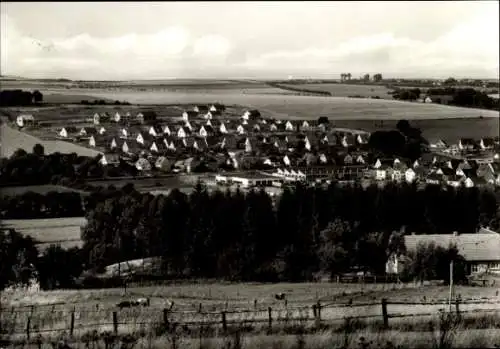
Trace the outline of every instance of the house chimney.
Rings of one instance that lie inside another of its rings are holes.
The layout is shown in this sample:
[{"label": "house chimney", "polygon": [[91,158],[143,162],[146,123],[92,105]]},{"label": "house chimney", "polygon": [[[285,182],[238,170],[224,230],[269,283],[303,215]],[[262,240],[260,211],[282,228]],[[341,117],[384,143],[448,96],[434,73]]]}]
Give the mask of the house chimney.
[{"label": "house chimney", "polygon": [[454,237],[458,236],[460,234],[456,231],[454,231],[453,234]]}]

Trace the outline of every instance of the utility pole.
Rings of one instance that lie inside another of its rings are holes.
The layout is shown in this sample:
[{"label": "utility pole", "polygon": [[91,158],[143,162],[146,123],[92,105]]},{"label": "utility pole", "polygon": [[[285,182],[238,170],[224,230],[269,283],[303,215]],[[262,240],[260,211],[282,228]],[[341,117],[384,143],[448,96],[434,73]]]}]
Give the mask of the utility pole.
[{"label": "utility pole", "polygon": [[450,265],[450,280],[449,297],[449,311],[451,314],[452,308],[452,304],[453,286],[453,260],[451,260]]}]

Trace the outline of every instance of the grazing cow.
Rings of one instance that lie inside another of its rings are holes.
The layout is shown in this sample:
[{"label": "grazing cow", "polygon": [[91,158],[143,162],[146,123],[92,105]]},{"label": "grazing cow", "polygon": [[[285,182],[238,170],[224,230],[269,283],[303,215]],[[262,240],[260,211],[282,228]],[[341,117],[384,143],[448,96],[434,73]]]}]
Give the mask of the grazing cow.
[{"label": "grazing cow", "polygon": [[279,294],[275,294],[275,298],[278,300],[285,300],[286,296],[284,293],[277,293]]},{"label": "grazing cow", "polygon": [[133,306],[134,306],[134,302],[130,301],[123,301],[116,304],[116,306],[122,310],[124,308],[129,308]]},{"label": "grazing cow", "polygon": [[135,301],[136,303],[136,305],[141,306],[145,306],[143,307],[150,306],[150,299],[148,298],[139,298]]}]

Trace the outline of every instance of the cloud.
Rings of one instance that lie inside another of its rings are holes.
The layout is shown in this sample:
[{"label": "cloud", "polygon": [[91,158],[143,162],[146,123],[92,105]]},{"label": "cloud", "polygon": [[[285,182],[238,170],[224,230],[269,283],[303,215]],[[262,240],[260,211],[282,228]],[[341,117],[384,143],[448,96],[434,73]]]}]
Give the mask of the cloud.
[{"label": "cloud", "polygon": [[239,39],[230,32],[225,35],[203,31],[201,35],[195,35],[186,28],[190,26],[173,25],[148,33],[125,32],[121,35],[110,37],[97,37],[86,33],[49,40],[40,40],[20,31],[14,20],[1,11],[0,69],[2,74],[16,75],[35,74],[50,77],[64,77],[81,79],[160,78],[166,76],[194,77],[202,71],[206,74],[213,72],[243,72],[250,76],[252,71],[264,78],[277,72],[288,75],[329,74],[336,77],[341,72],[349,71],[355,75],[366,72],[418,76],[478,75],[490,76],[498,73],[499,51],[499,25],[498,12],[487,9],[468,20],[464,20],[447,32],[429,40],[410,38],[401,32],[389,30],[348,38],[344,35],[342,41],[318,39],[315,31],[303,30],[303,36],[295,38],[298,33],[283,36],[279,27],[266,33],[264,26],[255,31],[251,28]]},{"label": "cloud", "polygon": [[202,63],[207,65],[221,63],[230,52],[231,46],[227,39],[219,35],[208,34],[193,38],[186,29],[176,26],[166,28],[156,33],[139,35],[134,33],[130,33],[119,37],[101,38],[93,37],[87,34],[82,34],[67,38],[41,41],[21,34],[18,30],[15,23],[6,15],[2,13],[1,70],[2,74],[21,75],[25,72],[39,71],[39,75],[45,72],[52,74],[60,67],[61,71],[69,72],[73,69],[81,74],[81,69],[92,68],[87,74],[103,78],[107,75],[125,76],[130,73],[140,76],[141,71],[156,72],[160,76],[168,70],[171,76],[172,72],[190,70],[185,65],[190,63],[198,65]]}]

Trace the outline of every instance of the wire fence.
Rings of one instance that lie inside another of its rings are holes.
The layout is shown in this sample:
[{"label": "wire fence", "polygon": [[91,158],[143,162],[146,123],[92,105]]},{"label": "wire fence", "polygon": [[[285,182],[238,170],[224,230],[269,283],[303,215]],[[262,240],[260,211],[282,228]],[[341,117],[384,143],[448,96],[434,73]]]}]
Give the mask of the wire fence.
[{"label": "wire fence", "polygon": [[185,327],[217,327],[224,331],[231,326],[261,326],[270,330],[277,326],[310,325],[314,326],[340,324],[348,319],[367,320],[377,321],[388,327],[390,322],[397,325],[398,319],[414,319],[418,322],[425,317],[434,317],[444,310],[460,314],[479,315],[489,314],[500,315],[500,299],[456,299],[451,302],[444,300],[435,300],[420,302],[383,299],[379,302],[365,302],[329,303],[318,301],[311,304],[289,304],[285,301],[260,305],[255,302],[253,308],[229,307],[228,303],[221,307],[200,304],[196,308],[191,304],[178,304],[171,307],[163,307],[159,304],[148,306],[135,306],[122,309],[81,303],[77,304],[57,303],[34,306],[8,307],[0,308],[0,334],[10,338],[24,338],[29,340],[34,335],[65,332],[72,336],[91,330],[101,332],[128,333],[138,331],[147,331],[174,324]]}]

